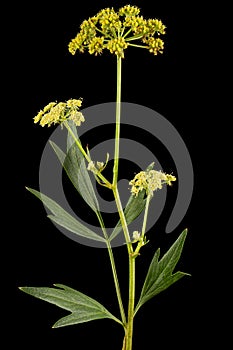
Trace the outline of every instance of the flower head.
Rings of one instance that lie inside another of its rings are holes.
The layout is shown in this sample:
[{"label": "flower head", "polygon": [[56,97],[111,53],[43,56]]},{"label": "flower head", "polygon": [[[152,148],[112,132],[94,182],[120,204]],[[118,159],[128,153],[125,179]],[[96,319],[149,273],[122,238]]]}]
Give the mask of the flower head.
[{"label": "flower head", "polygon": [[50,126],[53,124],[60,124],[65,121],[69,119],[69,120],[73,120],[76,126],[80,126],[82,121],[83,123],[85,120],[83,114],[79,111],[79,107],[81,107],[82,101],[81,97],[80,99],[71,99],[66,102],[61,102],[57,103],[55,102],[51,102],[47,105],[34,117],[34,123],[40,123],[40,125],[44,127],[46,125]]},{"label": "flower head", "polygon": [[[123,7],[119,8],[118,12],[111,8],[106,8],[101,10],[94,16],[82,22],[80,26],[80,30],[77,34],[76,37],[71,40],[68,46],[70,53],[74,55],[77,50],[82,53],[86,50],[91,54],[97,55],[102,53],[105,49],[119,57],[124,58],[124,50],[129,46],[136,46],[145,48],[155,55],[163,52],[164,46],[163,40],[157,37],[165,34],[165,26],[160,19],[145,19],[140,15],[140,9],[136,6],[126,5]],[[140,46],[136,43],[141,40]]]},{"label": "flower head", "polygon": [[135,175],[134,179],[129,182],[129,183],[132,187],[131,188],[131,193],[137,196],[140,191],[145,190],[147,195],[149,194],[153,196],[153,192],[157,190],[162,188],[164,184],[171,185],[172,181],[176,181],[176,177],[175,176],[151,169],[147,171],[142,171]]}]

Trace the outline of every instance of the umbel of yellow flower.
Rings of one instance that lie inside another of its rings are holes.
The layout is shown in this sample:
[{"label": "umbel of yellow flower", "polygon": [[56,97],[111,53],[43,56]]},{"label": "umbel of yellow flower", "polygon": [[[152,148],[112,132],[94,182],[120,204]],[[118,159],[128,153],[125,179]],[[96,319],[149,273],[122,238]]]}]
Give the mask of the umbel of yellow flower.
[{"label": "umbel of yellow flower", "polygon": [[[126,6],[120,8],[117,13],[113,8],[106,8],[100,11],[94,16],[82,22],[80,26],[80,30],[74,39],[73,38],[69,44],[69,52],[74,55],[77,50],[82,53],[86,50],[91,54],[97,55],[102,53],[104,49],[122,58],[124,57],[124,50],[129,46],[134,46],[148,49],[152,53],[156,55],[163,52],[164,46],[164,42],[159,36],[165,34],[165,26],[159,19],[144,19],[143,16],[139,16],[140,10],[137,6],[126,5]],[[139,40],[140,46],[138,43]]]},{"label": "umbel of yellow flower", "polygon": [[173,181],[176,181],[176,177],[172,175],[161,172],[163,171],[158,171],[151,169],[147,171],[142,171],[135,175],[134,179],[129,182],[129,183],[132,187],[131,188],[131,193],[137,196],[140,191],[145,190],[147,195],[151,195],[152,196],[154,191],[155,191],[162,188],[164,184],[171,185]]},{"label": "umbel of yellow flower", "polygon": [[76,126],[80,126],[82,121],[83,123],[85,120],[83,114],[79,111],[79,107],[80,109],[82,103],[82,99],[81,98],[79,99],[71,99],[66,102],[61,102],[57,103],[55,102],[51,102],[47,105],[34,117],[34,123],[40,123],[40,125],[44,127],[46,124],[49,128],[52,124],[60,124],[67,120],[73,120],[73,121]]}]

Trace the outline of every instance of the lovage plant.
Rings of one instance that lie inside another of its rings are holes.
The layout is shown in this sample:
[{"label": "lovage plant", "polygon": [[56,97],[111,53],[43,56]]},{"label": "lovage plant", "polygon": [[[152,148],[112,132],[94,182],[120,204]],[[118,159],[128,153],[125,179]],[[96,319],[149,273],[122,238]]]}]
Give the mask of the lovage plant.
[{"label": "lovage plant", "polygon": [[[35,189],[26,188],[32,193],[39,198],[51,213],[48,217],[55,223],[80,236],[104,243],[108,250],[119,309],[119,315],[115,316],[96,300],[72,288],[62,284],[56,284],[52,287],[19,287],[22,291],[69,311],[69,314],[58,320],[52,327],[62,327],[86,322],[99,319],[108,318],[116,322],[123,327],[124,332],[122,350],[131,350],[133,341],[133,324],[135,316],[144,303],[163,291],[187,274],[179,271],[173,272],[180,257],[186,236],[187,230],[183,231],[167,252],[161,258],[159,248],[155,253],[150,265],[138,300],[135,300],[135,261],[140,259],[141,250],[148,241],[146,235],[149,207],[152,200],[156,200],[156,192],[166,185],[170,186],[176,179],[174,175],[165,173],[160,170],[155,170],[153,159],[147,168],[135,175],[129,183],[129,197],[125,208],[123,208],[118,188],[119,153],[121,118],[121,69],[126,49],[131,46],[146,49],[154,55],[162,54],[164,47],[162,38],[165,33],[165,26],[159,19],[145,19],[140,14],[140,9],[135,6],[126,5],[116,12],[113,8],[105,8],[91,18],[84,20],[76,37],[70,41],[68,48],[71,54],[82,53],[86,51],[93,55],[98,55],[108,51],[115,56],[117,69],[115,139],[113,173],[112,179],[107,179],[103,171],[108,164],[108,156],[105,163],[92,159],[91,150],[83,146],[77,130],[86,119],[80,110],[82,106],[82,98],[68,100],[64,102],[51,102],[42,109],[34,118],[34,123],[39,123],[42,127],[60,124],[67,132],[67,153],[63,152],[55,143],[51,142],[52,147],[74,187],[96,215],[101,229],[102,235],[96,233],[71,215],[52,199]],[[129,286],[128,301],[128,309],[125,310],[118,278],[112,245],[113,240],[123,231],[124,236],[125,248],[128,255],[129,268],[128,273]],[[108,234],[91,178],[101,186],[108,188],[113,194],[119,218],[111,234]],[[138,230],[130,231],[130,224],[138,217],[142,219],[141,226]]]}]

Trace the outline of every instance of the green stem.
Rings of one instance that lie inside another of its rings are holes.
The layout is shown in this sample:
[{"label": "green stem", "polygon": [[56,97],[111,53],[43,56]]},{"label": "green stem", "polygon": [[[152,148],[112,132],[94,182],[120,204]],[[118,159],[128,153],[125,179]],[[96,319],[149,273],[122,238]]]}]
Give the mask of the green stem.
[{"label": "green stem", "polygon": [[112,188],[120,219],[123,230],[128,251],[129,263],[129,290],[128,313],[128,317],[127,321],[126,330],[123,346],[123,350],[132,350],[133,327],[134,308],[135,298],[135,259],[133,255],[133,249],[132,244],[130,241],[130,237],[128,227],[125,216],[123,210],[117,186]]},{"label": "green stem", "polygon": [[116,291],[118,302],[119,307],[122,321],[124,327],[126,327],[127,322],[126,319],[124,308],[121,295],[120,287],[118,278],[117,273],[114,257],[110,242],[108,241],[106,241],[106,243],[108,250],[110,260],[111,264],[114,281]]},{"label": "green stem", "polygon": [[[72,130],[69,125],[67,121],[66,121],[62,124],[64,124],[70,134],[73,138],[76,144],[83,155],[87,161],[89,163],[91,160],[90,156],[88,154],[83,148],[81,144],[81,143]],[[96,175],[97,175],[99,179],[101,179],[104,184],[109,188],[113,187],[112,186],[112,184],[100,173],[102,172],[97,172]]]},{"label": "green stem", "polygon": [[128,34],[132,31],[131,27],[124,35],[123,37],[126,38]]},{"label": "green stem", "polygon": [[125,238],[125,241],[127,245],[129,255],[131,255],[133,253],[133,249],[131,241],[127,223],[126,220],[123,210],[119,194],[117,187],[112,187],[114,197],[118,211],[121,223]]},{"label": "green stem", "polygon": [[123,341],[122,350],[126,350],[125,349],[126,335],[126,333],[123,339]]},{"label": "green stem", "polygon": [[[103,34],[104,37],[109,37],[111,39],[113,38],[109,35],[105,33],[101,30],[95,26],[95,29],[102,34]],[[88,45],[87,44],[87,46],[88,46]]]},{"label": "green stem", "polygon": [[126,38],[127,43],[129,41],[141,39],[143,36],[142,34],[139,34]]},{"label": "green stem", "polygon": [[136,259],[130,255],[129,258],[129,294],[128,313],[128,319],[126,336],[125,341],[125,350],[132,350],[133,330],[134,309],[135,299],[135,263]]},{"label": "green stem", "polygon": [[106,230],[101,213],[97,212],[97,216],[101,227],[105,238],[109,256],[111,264],[114,282],[117,296],[120,312],[123,325],[125,327],[127,322],[126,319],[125,313],[122,300],[120,288],[115,262],[115,261],[112,249],[111,244],[108,239],[108,236]]},{"label": "green stem", "polygon": [[139,241],[138,242],[136,249],[134,250],[133,257],[136,258],[139,254],[141,247],[145,245],[147,243],[145,239],[145,235],[147,222],[148,214],[149,204],[152,196],[150,195],[148,195],[146,201],[144,216],[143,220],[141,236]]},{"label": "green stem", "polygon": [[125,332],[125,336],[123,346],[123,350],[132,350],[133,326],[134,309],[135,297],[135,259],[133,256],[133,249],[127,224],[125,216],[123,210],[117,186],[118,177],[119,159],[120,128],[121,108],[121,58],[117,56],[117,83],[116,106],[116,118],[115,141],[114,166],[113,167],[113,179],[112,188],[115,200],[124,234],[128,252],[129,262],[129,290],[128,313],[128,317]]},{"label": "green stem", "polygon": [[130,46],[141,48],[147,48],[148,50],[148,46],[135,44],[129,43],[127,44]]},{"label": "green stem", "polygon": [[66,121],[62,124],[64,124],[70,134],[73,138],[76,144],[81,152],[88,162],[92,161],[91,160],[90,158],[83,148],[80,142],[76,137],[74,133],[70,127],[67,121]]},{"label": "green stem", "polygon": [[124,37],[125,28],[124,25],[122,29],[120,32],[120,27],[118,31],[118,36]]},{"label": "green stem", "polygon": [[117,84],[116,105],[116,119],[115,140],[115,149],[114,156],[113,177],[113,187],[116,187],[117,182],[118,178],[119,156],[119,152],[120,136],[120,128],[121,108],[121,65],[122,61],[121,57],[117,56]]},{"label": "green stem", "polygon": [[143,238],[144,236],[146,231],[146,227],[148,215],[149,205],[151,199],[151,195],[149,194],[147,197],[146,202],[144,216],[143,221],[142,230],[141,234]]}]

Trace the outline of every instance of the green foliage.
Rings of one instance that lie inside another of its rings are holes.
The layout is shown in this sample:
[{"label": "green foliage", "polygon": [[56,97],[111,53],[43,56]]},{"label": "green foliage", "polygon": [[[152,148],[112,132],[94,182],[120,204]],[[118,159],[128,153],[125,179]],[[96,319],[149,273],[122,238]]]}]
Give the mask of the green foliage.
[{"label": "green foliage", "polygon": [[176,265],[179,260],[183,247],[187,234],[187,229],[185,229],[174,243],[161,259],[159,261],[160,252],[159,248],[155,253],[149,268],[141,293],[138,303],[135,309],[135,314],[142,305],[153,297],[166,289],[174,283],[184,276],[189,274],[179,271],[173,274],[173,271]]},{"label": "green foliage", "polygon": [[[126,205],[124,212],[125,217],[128,225],[131,223],[141,214],[145,207],[146,200],[144,199],[145,191],[141,191],[138,195],[138,196],[131,195]],[[120,220],[119,220],[110,237],[110,241],[112,241],[122,230],[122,228]]]},{"label": "green foliage", "polygon": [[[50,143],[54,150],[64,169],[70,180],[73,184],[75,188],[86,202],[92,209],[95,213],[99,212],[99,204],[97,199],[95,193],[89,174],[87,170],[85,161],[84,157],[79,148],[74,141],[73,137],[72,137],[68,131],[67,140],[67,153],[65,154],[54,142],[50,141]],[[80,143],[76,129],[75,125],[73,123],[69,123],[69,126],[77,139]]]},{"label": "green foliage", "polygon": [[72,313],[60,319],[52,327],[55,328],[71,325],[82,323],[98,319],[108,318],[120,323],[122,322],[111,314],[105,307],[95,300],[80,292],[73,289],[62,284],[55,284],[54,286],[58,288],[36,287],[19,287],[22,291],[35,297],[56,305],[61,308],[67,310]]},{"label": "green foliage", "polygon": [[94,232],[77,220],[72,216],[53,200],[40,192],[30,188],[27,188],[30,192],[40,199],[46,207],[50,210],[53,215],[48,215],[48,219],[49,218],[56,223],[68,230],[80,236],[93,240],[98,241],[105,242],[105,239]]}]

